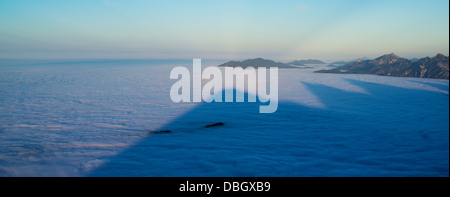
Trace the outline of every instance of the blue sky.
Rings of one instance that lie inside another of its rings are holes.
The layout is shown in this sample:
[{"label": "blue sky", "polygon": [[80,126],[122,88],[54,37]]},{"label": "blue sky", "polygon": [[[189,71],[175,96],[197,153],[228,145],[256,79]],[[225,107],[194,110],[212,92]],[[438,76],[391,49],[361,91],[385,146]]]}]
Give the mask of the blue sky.
[{"label": "blue sky", "polygon": [[449,1],[445,0],[301,0],[272,1],[262,0],[196,0],[192,1],[126,0],[86,0],[68,1],[46,0],[42,1],[26,0],[0,0],[0,58],[49,58],[53,59],[106,58],[167,58],[240,59],[261,57],[279,60],[288,60],[310,58],[317,58],[325,60],[347,60],[365,56],[370,58],[393,52],[406,58],[432,56],[439,52],[449,55]]}]

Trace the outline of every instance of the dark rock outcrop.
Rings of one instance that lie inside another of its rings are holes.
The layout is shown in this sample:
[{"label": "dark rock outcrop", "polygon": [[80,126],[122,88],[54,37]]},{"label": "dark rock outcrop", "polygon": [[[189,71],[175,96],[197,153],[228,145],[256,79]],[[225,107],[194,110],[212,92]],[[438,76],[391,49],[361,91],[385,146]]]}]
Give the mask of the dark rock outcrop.
[{"label": "dark rock outcrop", "polygon": [[219,123],[209,124],[211,125],[206,125],[205,128],[209,128],[214,127],[222,126],[225,124],[221,122],[217,122]]},{"label": "dark rock outcrop", "polygon": [[172,133],[172,131],[168,130],[164,130],[160,131],[152,131],[148,133],[150,134],[159,134]]}]

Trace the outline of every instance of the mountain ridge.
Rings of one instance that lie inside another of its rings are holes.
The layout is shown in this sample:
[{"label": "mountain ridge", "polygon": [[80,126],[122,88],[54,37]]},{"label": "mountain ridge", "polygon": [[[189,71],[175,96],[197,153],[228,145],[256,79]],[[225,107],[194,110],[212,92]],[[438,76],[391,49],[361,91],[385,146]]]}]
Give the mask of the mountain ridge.
[{"label": "mountain ridge", "polygon": [[298,68],[288,64],[272,61],[274,60],[269,60],[261,58],[256,58],[254,59],[248,59],[241,61],[230,61],[223,64],[219,65],[219,67],[241,67],[245,69],[245,68],[250,67],[269,67],[288,68]]},{"label": "mountain ridge", "polygon": [[407,77],[429,78],[442,79],[449,79],[449,57],[439,53],[433,57],[425,57],[418,60],[416,62],[400,57],[393,53],[389,54],[386,54],[372,60],[360,60],[354,61],[333,69],[315,71],[318,73],[327,73],[350,74],[370,74],[386,76]]},{"label": "mountain ridge", "polygon": [[290,64],[298,66],[304,66],[306,64],[327,64],[323,62],[323,61],[315,59],[308,59],[306,60],[297,60],[287,63]]}]

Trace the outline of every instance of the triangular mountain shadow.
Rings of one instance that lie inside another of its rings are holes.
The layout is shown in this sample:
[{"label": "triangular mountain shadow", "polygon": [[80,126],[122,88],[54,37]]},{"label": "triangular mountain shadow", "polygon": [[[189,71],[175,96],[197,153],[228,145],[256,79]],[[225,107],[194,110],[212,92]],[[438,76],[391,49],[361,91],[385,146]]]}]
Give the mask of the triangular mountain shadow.
[{"label": "triangular mountain shadow", "polygon": [[422,84],[436,88],[440,90],[449,92],[449,87],[448,80],[447,82],[446,80],[447,84],[437,83],[428,82],[424,81],[413,81],[414,83],[418,83]]},{"label": "triangular mountain shadow", "polygon": [[[448,176],[449,170],[448,144],[449,140],[448,105],[448,95],[426,91],[401,88],[350,80],[352,84],[365,88],[371,95],[348,92],[322,85],[303,83],[309,90],[317,96],[326,107],[325,109],[313,108],[289,102],[280,102],[277,113],[270,114],[258,114],[261,103],[202,103],[159,130],[163,131],[169,130],[172,132],[150,135],[112,158],[106,158],[107,163],[92,172],[87,176],[267,176]],[[206,125],[222,122],[223,126],[205,128]],[[416,103],[417,100],[432,103]],[[408,98],[413,94],[415,98]]]}]

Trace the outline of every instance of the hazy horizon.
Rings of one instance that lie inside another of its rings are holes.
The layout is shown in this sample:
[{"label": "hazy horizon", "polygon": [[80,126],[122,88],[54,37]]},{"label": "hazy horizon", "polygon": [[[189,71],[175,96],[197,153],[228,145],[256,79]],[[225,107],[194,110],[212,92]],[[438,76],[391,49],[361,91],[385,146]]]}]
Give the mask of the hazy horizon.
[{"label": "hazy horizon", "polygon": [[[111,61],[109,60],[116,61],[151,61],[192,61],[192,59],[199,59],[197,58],[144,58],[112,58],[114,57],[108,58],[85,58],[80,58],[0,58],[0,61],[18,60],[19,61],[23,60],[24,61],[84,61]],[[372,60],[385,55],[390,54],[388,53],[368,57],[366,56],[362,57],[358,57],[347,59],[338,59],[316,58],[289,59],[266,58],[262,56],[230,58],[199,58],[203,60],[216,62],[223,61],[244,61],[242,60],[261,58],[278,62],[287,63],[292,61],[305,60],[318,60],[322,61],[326,63],[331,63],[340,61],[344,61],[348,62],[366,58]],[[427,57],[433,57],[438,54],[442,54],[446,56],[450,56],[448,54],[439,53],[429,56],[417,57],[413,57],[409,58],[400,56],[398,57],[405,58],[411,60],[415,58],[419,59]]]},{"label": "hazy horizon", "polygon": [[371,59],[393,52],[402,57],[409,59],[413,58],[432,57],[439,53],[449,56],[449,2],[444,0],[426,1],[385,0],[367,1],[346,0],[334,1],[325,0],[319,1],[300,0],[294,1],[191,1],[187,2],[171,1],[128,1],[112,0],[63,2],[59,1],[47,1],[43,2],[20,0],[0,2],[0,59],[189,59],[196,58],[220,60],[243,59],[260,57],[280,61],[307,59],[319,59],[327,62],[342,60],[346,61],[364,57]]}]

